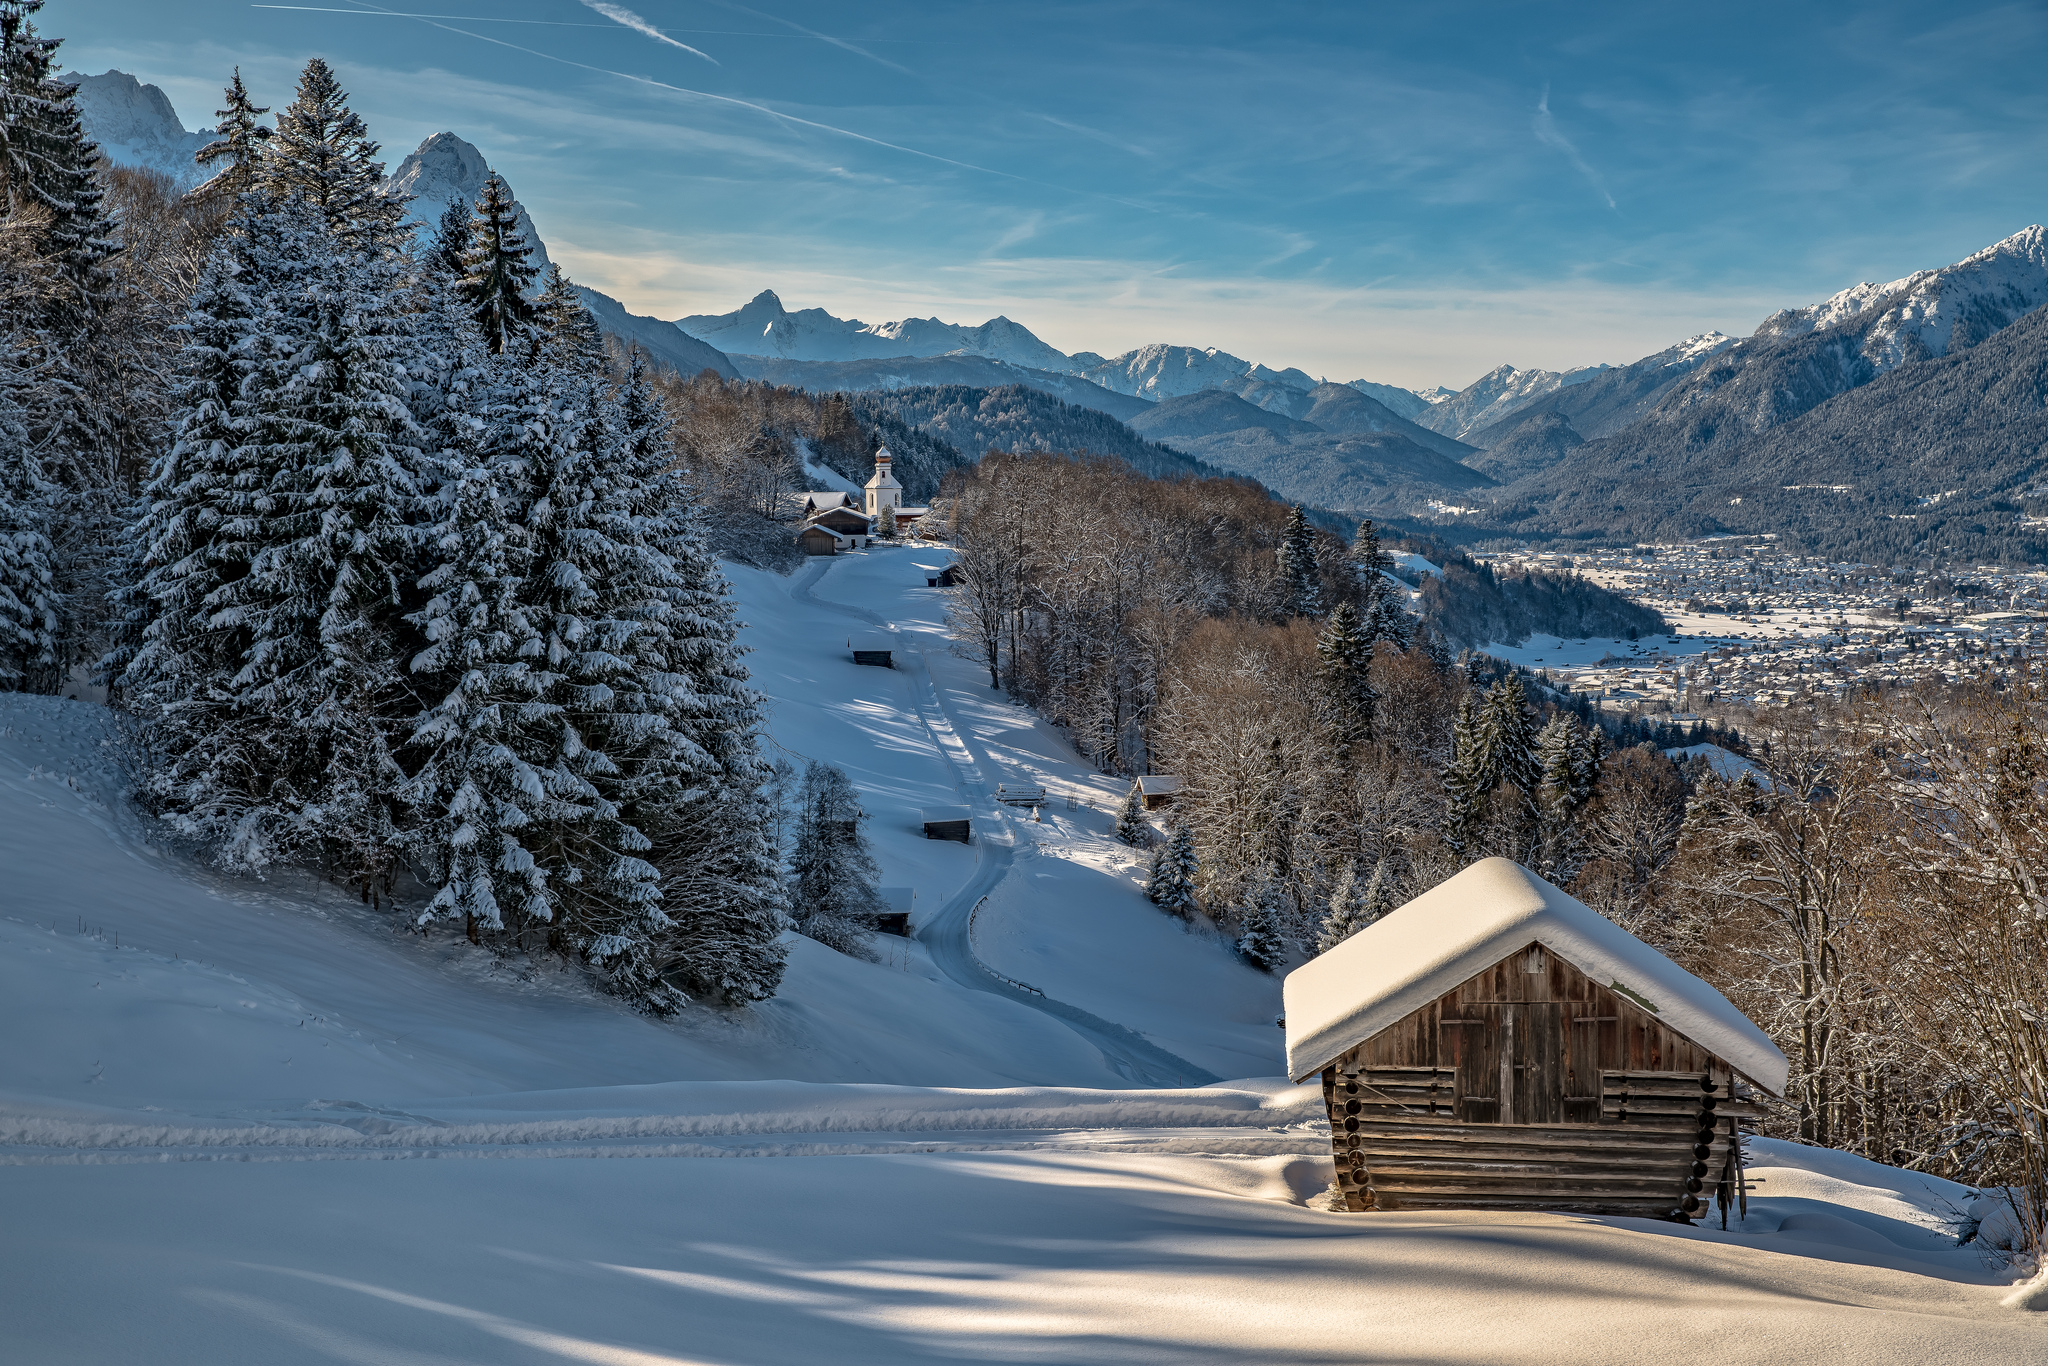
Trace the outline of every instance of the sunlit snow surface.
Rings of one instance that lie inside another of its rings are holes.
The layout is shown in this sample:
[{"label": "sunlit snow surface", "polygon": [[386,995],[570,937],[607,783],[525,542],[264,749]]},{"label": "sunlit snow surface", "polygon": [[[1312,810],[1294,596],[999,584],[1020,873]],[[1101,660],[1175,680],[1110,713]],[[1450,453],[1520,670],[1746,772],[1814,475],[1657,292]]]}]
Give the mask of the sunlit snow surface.
[{"label": "sunlit snow surface", "polygon": [[[1209,1074],[1267,1080],[1137,1090],[1089,1036],[1011,996],[964,988],[920,943],[888,942],[889,962],[861,965],[799,940],[784,994],[743,1017],[699,1009],[675,1025],[648,1021],[552,972],[490,957],[442,931],[423,940],[336,890],[297,877],[227,880],[152,842],[123,796],[117,728],[103,709],[0,695],[0,1362],[664,1363],[1642,1361],[1644,1349],[1734,1361],[2011,1362],[2041,1357],[2042,1319],[1998,1306],[2008,1277],[1950,1232],[1969,1192],[1830,1153],[1760,1144],[1749,1224],[1737,1231],[1546,1215],[1341,1215],[1321,1208],[1329,1174],[1317,1093],[1278,1081],[1277,985],[1153,912],[1136,890],[1137,854],[1108,835],[1119,784],[1100,777],[939,643],[940,594],[923,583],[944,552],[892,547],[781,577],[734,570],[757,680],[772,696],[778,745],[848,767],[871,813],[885,883],[916,887],[920,918],[988,889],[973,946],[1000,970]],[[978,811],[973,847],[923,840],[916,809],[966,801],[1011,780],[1053,791],[1043,823]],[[831,603],[876,612],[906,644],[893,671],[853,666],[843,638],[870,625]]]}]

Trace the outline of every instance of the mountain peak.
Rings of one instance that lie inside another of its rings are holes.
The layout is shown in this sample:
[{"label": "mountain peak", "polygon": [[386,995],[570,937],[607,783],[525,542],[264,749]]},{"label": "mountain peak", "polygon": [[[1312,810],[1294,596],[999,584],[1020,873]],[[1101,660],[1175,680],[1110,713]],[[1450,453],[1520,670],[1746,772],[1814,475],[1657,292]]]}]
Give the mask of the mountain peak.
[{"label": "mountain peak", "polygon": [[116,165],[139,166],[163,172],[181,185],[190,185],[200,178],[193,154],[212,140],[212,130],[187,131],[162,89],[121,71],[112,69],[100,74],[75,78],[76,101],[86,132]]},{"label": "mountain peak", "polygon": [[[426,138],[385,180],[382,187],[387,194],[408,196],[407,217],[432,231],[450,202],[472,204],[493,171],[478,148],[453,132],[445,131]],[[550,263],[545,246],[528,213],[513,194],[518,226],[532,250],[535,263],[544,270]]]}]

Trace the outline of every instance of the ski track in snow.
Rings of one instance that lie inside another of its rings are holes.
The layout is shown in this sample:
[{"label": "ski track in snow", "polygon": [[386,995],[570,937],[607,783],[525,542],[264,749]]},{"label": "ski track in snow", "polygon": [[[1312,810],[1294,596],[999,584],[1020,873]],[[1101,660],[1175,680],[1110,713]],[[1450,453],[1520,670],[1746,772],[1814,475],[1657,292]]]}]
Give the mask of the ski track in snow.
[{"label": "ski track in snow", "polygon": [[933,960],[957,985],[1010,998],[1059,1019],[1096,1046],[1119,1074],[1139,1084],[1155,1086],[1201,1086],[1221,1080],[1124,1027],[1032,990],[1024,990],[986,966],[974,953],[970,932],[973,908],[996,888],[1012,865],[1018,833],[1009,809],[995,802],[985,776],[996,767],[985,753],[977,753],[946,707],[943,694],[932,675],[922,641],[879,614],[860,607],[819,599],[813,592],[838,557],[818,560],[792,587],[789,595],[797,602],[855,616],[890,631],[918,661],[908,675],[913,701],[934,744],[956,774],[960,791],[983,828],[977,839],[977,867],[972,878],[919,927],[918,937],[932,953]]}]

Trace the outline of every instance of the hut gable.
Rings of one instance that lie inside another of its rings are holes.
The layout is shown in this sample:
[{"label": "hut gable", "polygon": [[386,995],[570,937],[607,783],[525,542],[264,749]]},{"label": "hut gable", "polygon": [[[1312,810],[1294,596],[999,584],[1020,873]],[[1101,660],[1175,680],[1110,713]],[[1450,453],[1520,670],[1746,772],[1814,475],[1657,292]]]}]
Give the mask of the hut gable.
[{"label": "hut gable", "polygon": [[1783,1093],[1789,1066],[1782,1052],[1719,992],[1589,908],[1510,860],[1493,857],[1472,866],[1287,976],[1284,988],[1289,1076],[1302,1081],[1361,1044],[1455,997],[1536,944],[1573,971],[1571,983],[1560,977],[1560,990],[1569,993],[1583,980],[1598,998],[1561,994],[1555,1001],[1593,999],[1601,1013],[1652,1021],[1658,1037],[1690,1043],[1774,1095]]}]

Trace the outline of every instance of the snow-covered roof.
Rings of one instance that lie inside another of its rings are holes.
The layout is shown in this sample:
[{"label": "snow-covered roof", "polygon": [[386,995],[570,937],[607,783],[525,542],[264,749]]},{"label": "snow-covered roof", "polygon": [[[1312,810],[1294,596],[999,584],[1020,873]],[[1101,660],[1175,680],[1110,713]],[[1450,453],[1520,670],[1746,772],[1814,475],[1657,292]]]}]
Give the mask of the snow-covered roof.
[{"label": "snow-covered roof", "polygon": [[812,491],[805,494],[804,505],[815,512],[836,507],[857,507],[854,496],[848,493],[833,491]]},{"label": "snow-covered roof", "polygon": [[892,652],[899,647],[896,636],[885,632],[863,632],[851,634],[848,638],[848,648],[853,651],[862,653],[875,652]]},{"label": "snow-covered roof", "polygon": [[1599,983],[1620,986],[1664,1023],[1773,1094],[1783,1094],[1789,1064],[1780,1050],[1717,990],[1532,872],[1505,858],[1489,858],[1473,865],[1286,976],[1284,989],[1289,1076],[1299,1080],[1525,946],[1537,941]]},{"label": "snow-covered roof", "polygon": [[1146,796],[1167,795],[1180,792],[1183,786],[1181,778],[1174,775],[1156,774],[1140,775],[1137,781],[1141,793]]},{"label": "snow-covered roof", "polygon": [[971,809],[966,806],[939,806],[921,808],[921,819],[928,824],[965,821],[971,819]]}]

